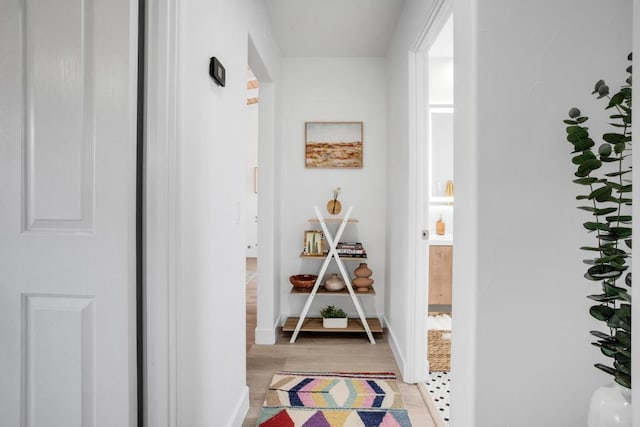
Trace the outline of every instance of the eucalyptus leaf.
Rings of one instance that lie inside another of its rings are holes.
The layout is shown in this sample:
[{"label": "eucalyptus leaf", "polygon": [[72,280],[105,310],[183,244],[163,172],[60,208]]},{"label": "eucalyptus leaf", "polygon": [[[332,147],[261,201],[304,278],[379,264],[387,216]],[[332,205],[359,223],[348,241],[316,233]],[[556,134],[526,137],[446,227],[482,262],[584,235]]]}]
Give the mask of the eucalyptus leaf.
[{"label": "eucalyptus leaf", "polygon": [[605,176],[610,177],[615,177],[624,175],[628,174],[632,172],[631,170],[626,170],[622,171],[618,171],[604,174]]},{"label": "eucalyptus leaf", "polygon": [[631,362],[631,352],[626,348],[619,345],[615,347],[617,352],[615,356],[616,361],[621,364],[629,365]]},{"label": "eucalyptus leaf", "polygon": [[632,216],[630,215],[618,215],[614,216],[609,216],[605,218],[607,222],[611,223],[614,222],[628,223],[632,221]]},{"label": "eucalyptus leaf", "polygon": [[615,338],[612,336],[608,334],[596,330],[592,330],[591,332],[590,330],[590,334],[605,341],[615,341]]},{"label": "eucalyptus leaf", "polygon": [[629,365],[622,363],[620,363],[616,361],[615,363],[614,361],[614,367],[616,370],[626,374],[631,375],[631,369]]},{"label": "eucalyptus leaf", "polygon": [[571,132],[567,134],[567,140],[570,142],[575,143],[589,137],[589,133],[588,132],[585,128],[580,127],[572,132]]},{"label": "eucalyptus leaf", "polygon": [[631,389],[632,387],[631,376],[621,372],[616,372],[615,376],[615,380],[616,382],[624,387]]},{"label": "eucalyptus leaf", "polygon": [[596,368],[600,369],[605,372],[611,375],[615,375],[616,374],[616,370],[615,369],[605,365],[599,363],[594,365]]},{"label": "eucalyptus leaf", "polygon": [[590,185],[594,183],[598,182],[598,179],[594,177],[586,177],[582,178],[578,178],[573,180],[574,183],[584,185]]},{"label": "eucalyptus leaf", "polygon": [[[611,284],[606,283],[602,286],[604,291],[607,295],[616,296],[617,296],[628,293],[626,289],[619,287],[616,286]],[[615,310],[619,310],[621,309],[617,309]]]},{"label": "eucalyptus leaf", "polygon": [[613,347],[606,344],[603,344],[601,346],[600,345],[601,351],[605,356],[613,358],[617,354],[617,350]]},{"label": "eucalyptus leaf", "polygon": [[600,230],[609,230],[609,225],[605,223],[591,222],[586,222],[584,223],[583,224],[584,228],[591,231]]},{"label": "eucalyptus leaf", "polygon": [[586,133],[588,132],[584,131],[584,129],[583,127],[576,125],[572,125],[574,126],[567,126],[566,129],[567,134],[570,134],[575,133],[579,131],[583,131]]},{"label": "eucalyptus leaf", "polygon": [[628,227],[609,227],[609,230],[610,234],[617,236],[618,239],[623,239],[631,236],[632,234],[632,228]]},{"label": "eucalyptus leaf", "polygon": [[631,336],[632,335],[627,332],[621,330],[617,330],[619,331],[616,331],[615,337],[620,343],[626,347],[630,347],[631,345]]},{"label": "eucalyptus leaf", "polygon": [[617,106],[623,102],[625,97],[624,93],[620,92],[617,93],[611,97],[609,104],[609,107]]},{"label": "eucalyptus leaf", "polygon": [[613,296],[605,294],[601,294],[597,295],[589,295],[586,297],[594,301],[601,302],[607,302],[614,301],[619,298],[617,297],[619,296]]},{"label": "eucalyptus leaf", "polygon": [[610,265],[596,265],[589,268],[586,274],[590,280],[601,280],[609,278],[619,277],[623,273]]},{"label": "eucalyptus leaf", "polygon": [[609,320],[614,315],[615,311],[610,307],[606,305],[596,305],[591,307],[589,311],[592,316],[598,320],[605,321]]},{"label": "eucalyptus leaf", "polygon": [[594,199],[599,202],[603,202],[608,200],[610,197],[612,192],[612,188],[608,186],[604,186],[596,189],[591,192],[589,196],[589,199]]},{"label": "eucalyptus leaf", "polygon": [[585,138],[575,141],[574,146],[574,152],[578,152],[587,150],[594,146],[595,142],[591,139],[589,138]]}]

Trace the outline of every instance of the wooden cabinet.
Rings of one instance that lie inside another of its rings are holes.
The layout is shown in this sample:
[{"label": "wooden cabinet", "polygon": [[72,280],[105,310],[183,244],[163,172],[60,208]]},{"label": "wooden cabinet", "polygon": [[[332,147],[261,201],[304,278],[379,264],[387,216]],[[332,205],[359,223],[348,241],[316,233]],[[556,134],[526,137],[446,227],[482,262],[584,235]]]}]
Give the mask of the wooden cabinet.
[{"label": "wooden cabinet", "polygon": [[452,305],[452,251],[453,247],[449,245],[433,245],[429,247],[429,305]]}]

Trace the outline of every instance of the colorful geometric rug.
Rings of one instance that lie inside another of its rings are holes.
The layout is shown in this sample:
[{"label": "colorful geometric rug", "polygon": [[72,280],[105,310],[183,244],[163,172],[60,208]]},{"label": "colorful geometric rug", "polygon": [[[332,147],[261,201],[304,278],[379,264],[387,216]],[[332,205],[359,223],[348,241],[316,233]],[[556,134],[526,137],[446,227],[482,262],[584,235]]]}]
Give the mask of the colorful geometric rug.
[{"label": "colorful geometric rug", "polygon": [[398,387],[394,373],[333,373],[293,372],[283,371],[275,374],[267,391],[264,404],[257,423],[257,427],[412,427]]}]

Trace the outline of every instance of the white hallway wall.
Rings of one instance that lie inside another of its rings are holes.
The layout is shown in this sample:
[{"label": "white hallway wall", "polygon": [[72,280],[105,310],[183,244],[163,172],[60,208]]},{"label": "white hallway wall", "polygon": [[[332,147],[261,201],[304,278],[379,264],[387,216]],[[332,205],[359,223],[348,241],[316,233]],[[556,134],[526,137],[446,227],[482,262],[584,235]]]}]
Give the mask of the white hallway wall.
[{"label": "white hallway wall", "polygon": [[[307,220],[314,217],[313,205],[318,205],[326,215],[326,202],[332,197],[332,190],[340,185],[342,192],[339,198],[344,208],[353,204],[353,216],[359,219],[359,223],[348,227],[343,240],[359,238],[366,246],[369,258],[367,262],[372,270],[377,294],[375,300],[369,297],[361,297],[366,313],[382,315],[385,295],[385,235],[383,225],[385,221],[385,194],[384,190],[386,175],[385,159],[386,135],[386,85],[385,62],[384,58],[284,58],[282,62],[281,81],[281,147],[280,151],[282,200],[281,209],[281,295],[283,316],[298,315],[304,302],[304,297],[289,295],[291,286],[287,279],[291,274],[308,273],[316,274],[321,266],[321,261],[300,259],[304,230],[311,228]],[[364,121],[363,152],[363,169],[319,169],[305,168],[305,121]],[[317,314],[322,304],[337,304],[353,315],[357,314],[348,298],[325,297],[313,303],[312,312]],[[346,267],[351,271],[357,267],[357,263],[349,262]],[[331,270],[336,272],[335,262]]]},{"label": "white hallway wall", "polygon": [[[579,247],[590,241],[579,225],[586,219],[577,211],[569,150],[562,122],[570,106],[577,104],[594,116],[602,116],[602,104],[589,95],[594,82],[601,77],[616,84],[624,80],[627,54],[631,48],[631,2],[604,3],[596,1],[537,2],[533,3],[490,0],[456,0],[456,169],[456,240],[454,256],[454,338],[452,426],[494,426],[585,425],[589,395],[597,386],[610,380],[591,366],[601,359],[590,343],[588,331],[599,325],[589,317],[587,294],[596,290],[582,280],[583,268]],[[388,206],[407,206],[407,193],[398,190],[407,179],[407,51],[418,37],[429,1],[408,1],[389,54],[389,140],[395,141],[394,149],[389,151]],[[405,274],[401,267],[405,244],[402,225],[389,221],[388,280],[393,283],[406,283]],[[387,311],[400,351],[406,351],[408,338],[403,334],[408,292],[401,291],[387,297]]]},{"label": "white hallway wall", "polygon": [[[603,102],[595,100],[591,93],[595,81],[602,78],[617,88],[626,78],[627,57],[632,45],[631,1],[605,3],[595,0],[552,1],[515,3],[495,1],[478,1],[477,33],[469,36],[477,38],[478,93],[477,137],[478,241],[476,389],[478,425],[498,425],[505,422],[520,426],[556,425],[585,426],[589,396],[597,386],[611,379],[591,366],[595,362],[605,360],[590,343],[589,330],[603,326],[588,315],[587,293],[598,293],[599,284],[587,284],[583,278],[583,252],[576,248],[594,242],[580,224],[589,218],[575,208],[578,189],[572,182],[574,167],[570,163],[571,146],[565,141],[564,119],[570,106],[578,105],[591,118],[590,129],[600,135],[608,113],[603,112]],[[513,393],[502,394],[505,411],[497,411],[495,397],[515,383],[519,385]],[[550,384],[563,395],[542,393]],[[548,208],[552,215],[540,215]]]},{"label": "white hallway wall", "polygon": [[[263,5],[258,1],[179,1],[178,19],[178,154],[178,215],[176,256],[177,344],[177,424],[191,426],[240,425],[248,407],[245,360],[245,270],[244,266],[245,246],[245,205],[247,138],[246,85],[249,32],[266,68],[274,79],[277,72],[277,50],[271,37]],[[226,68],[226,87],[217,86],[208,74],[210,56],[217,56]]]}]

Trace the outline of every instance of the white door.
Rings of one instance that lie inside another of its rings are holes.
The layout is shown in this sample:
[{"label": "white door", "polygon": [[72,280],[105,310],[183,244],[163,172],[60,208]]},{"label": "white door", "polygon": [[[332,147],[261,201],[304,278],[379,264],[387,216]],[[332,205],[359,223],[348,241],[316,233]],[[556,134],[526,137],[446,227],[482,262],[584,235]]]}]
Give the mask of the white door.
[{"label": "white door", "polygon": [[135,425],[136,410],[135,323],[135,193],[137,0],[0,0],[0,424],[4,427],[123,427]]}]

